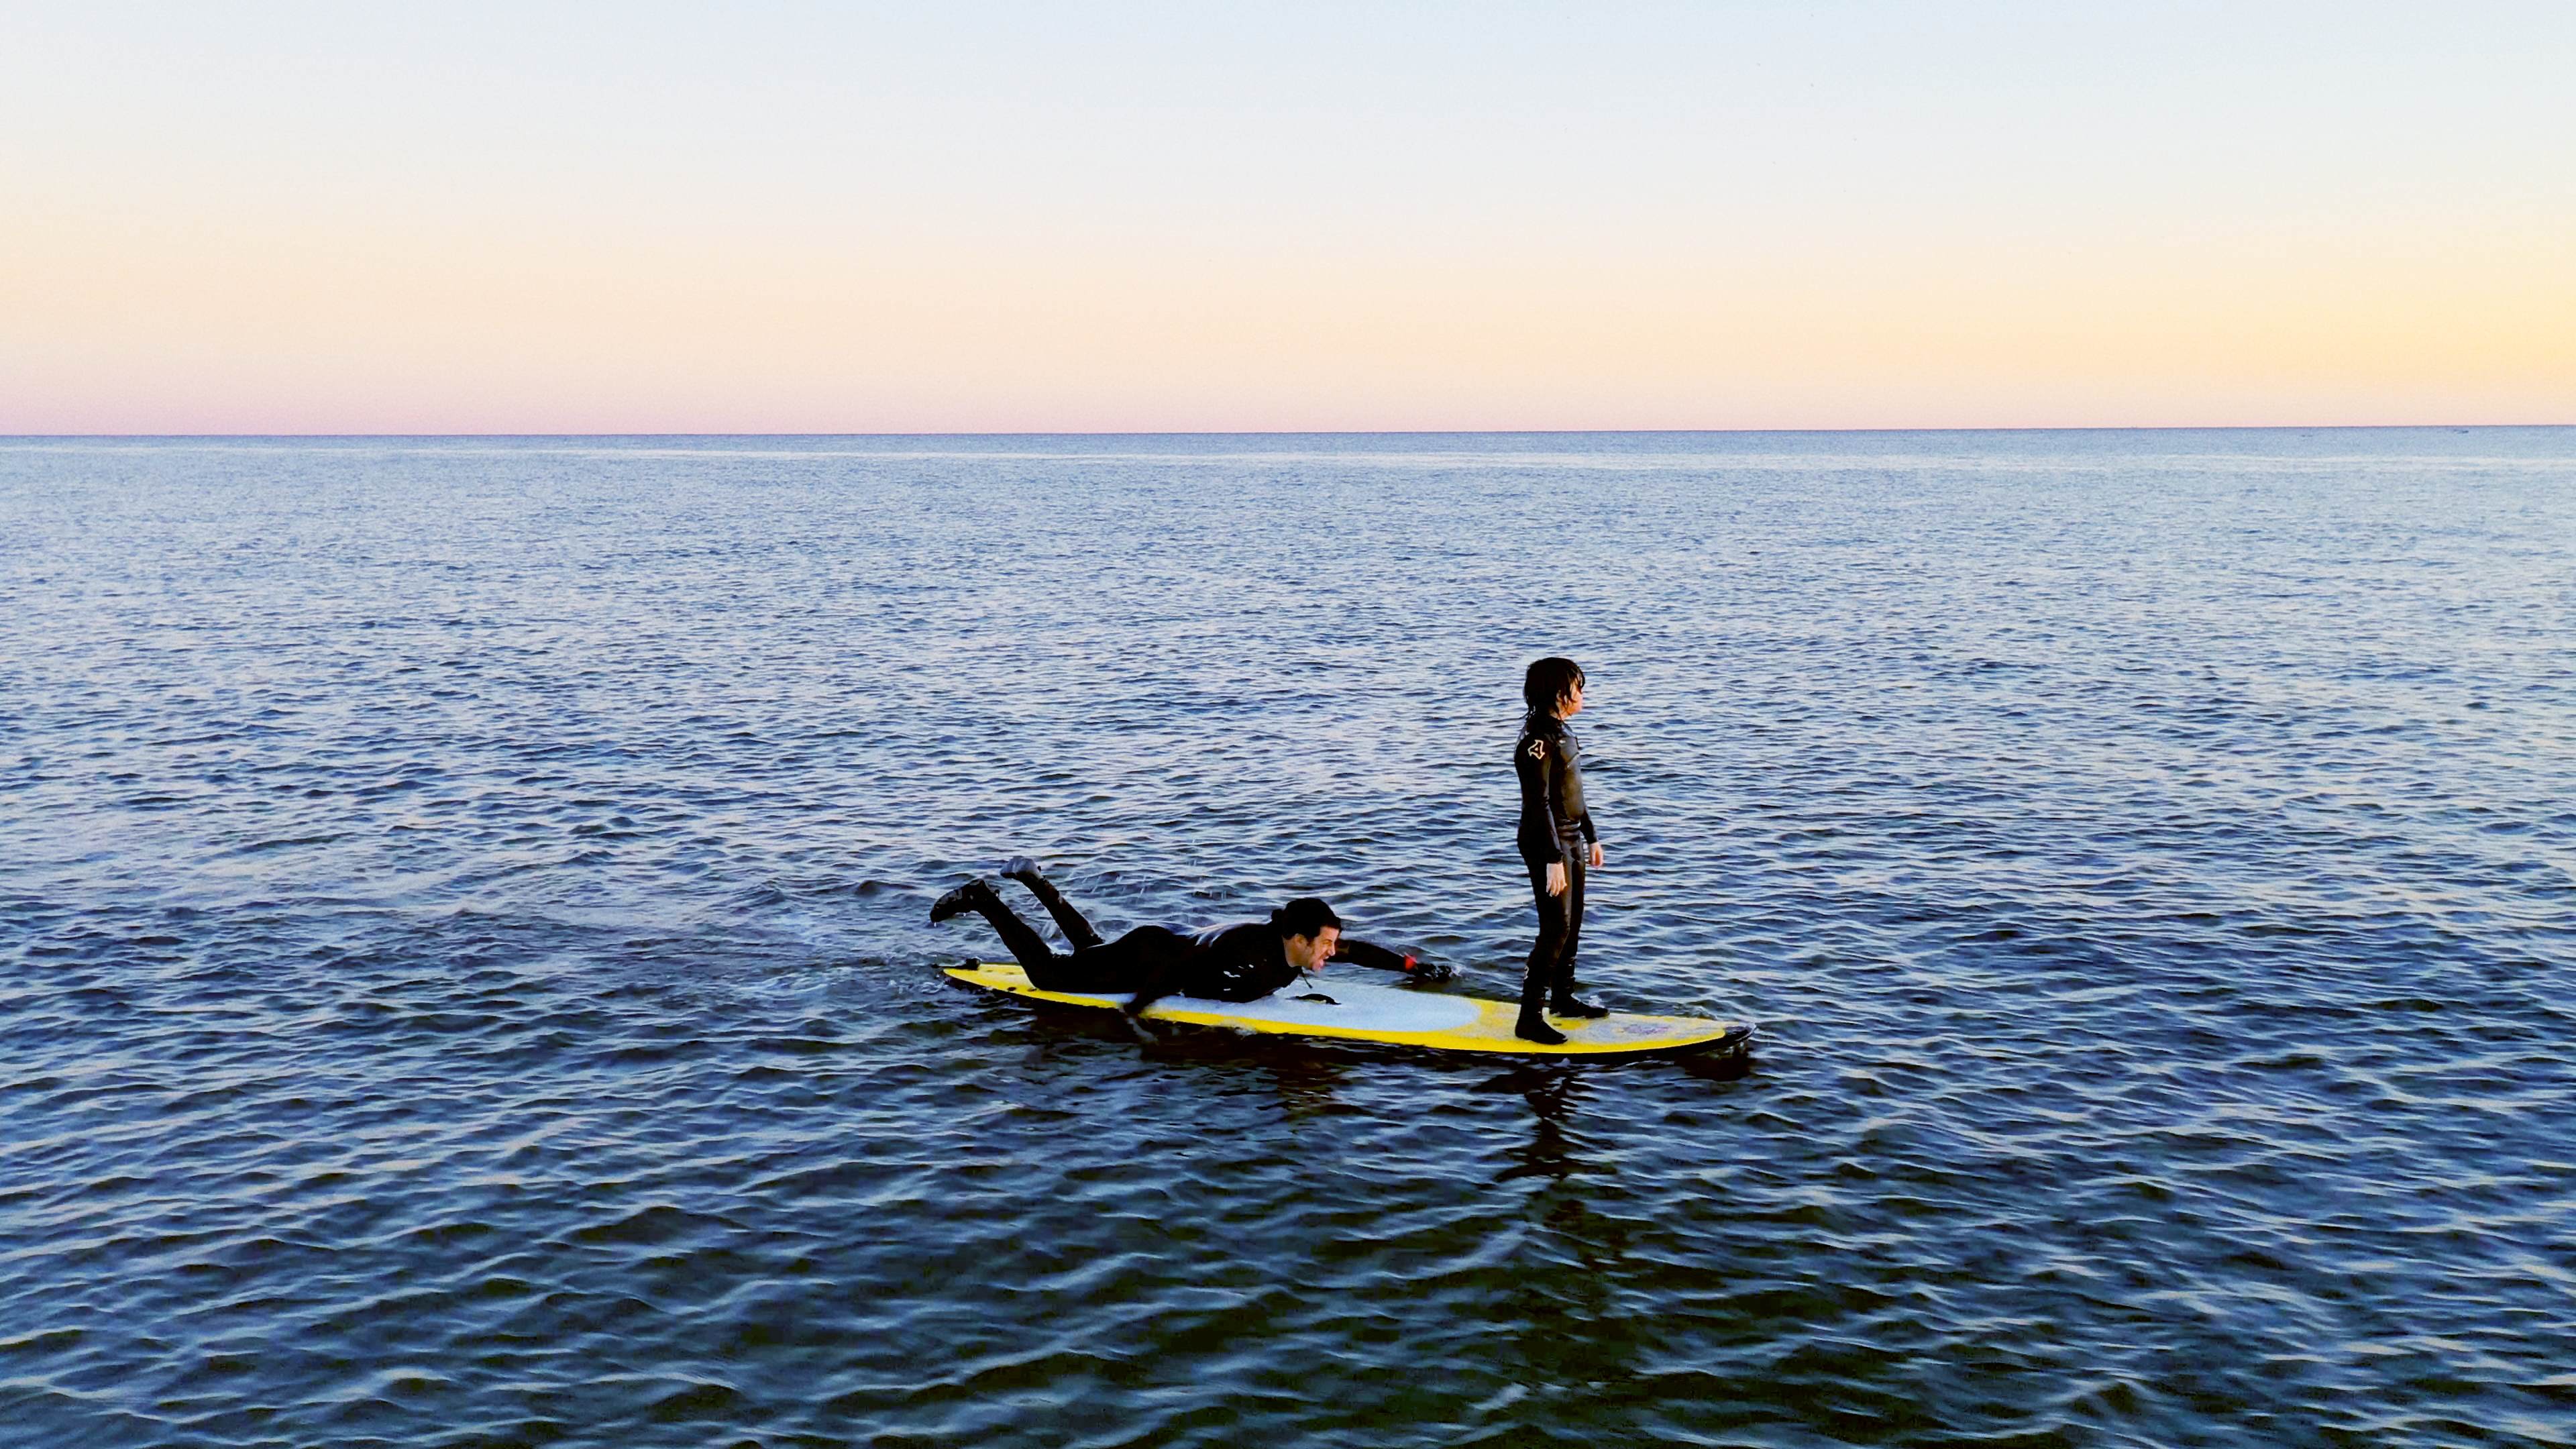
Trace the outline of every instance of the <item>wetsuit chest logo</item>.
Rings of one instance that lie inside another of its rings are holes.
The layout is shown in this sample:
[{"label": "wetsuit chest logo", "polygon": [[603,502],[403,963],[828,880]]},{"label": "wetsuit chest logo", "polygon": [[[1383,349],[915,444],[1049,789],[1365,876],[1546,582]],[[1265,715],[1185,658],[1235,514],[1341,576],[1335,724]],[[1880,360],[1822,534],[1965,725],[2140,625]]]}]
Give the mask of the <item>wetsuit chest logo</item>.
[{"label": "wetsuit chest logo", "polygon": [[1534,759],[1541,759],[1545,758],[1546,748],[1544,741],[1535,739],[1530,742],[1527,753]]}]

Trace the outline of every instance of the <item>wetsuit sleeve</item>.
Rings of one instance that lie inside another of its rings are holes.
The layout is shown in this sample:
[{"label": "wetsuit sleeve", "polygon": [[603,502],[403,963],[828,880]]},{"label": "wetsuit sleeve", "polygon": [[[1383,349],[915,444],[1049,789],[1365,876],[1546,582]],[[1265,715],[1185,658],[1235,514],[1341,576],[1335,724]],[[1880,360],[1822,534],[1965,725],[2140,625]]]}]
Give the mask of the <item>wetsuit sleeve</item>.
[{"label": "wetsuit sleeve", "polygon": [[1559,842],[1562,838],[1557,783],[1562,764],[1557,746],[1542,735],[1524,734],[1516,749],[1515,762],[1522,803],[1519,848],[1539,861],[1555,862],[1563,859]]},{"label": "wetsuit sleeve", "polygon": [[1137,989],[1123,1009],[1129,1015],[1140,1015],[1156,1001],[1175,992],[1180,984],[1177,971],[1167,965],[1162,969],[1151,971],[1139,984]]},{"label": "wetsuit sleeve", "polygon": [[1337,959],[1374,969],[1403,973],[1413,972],[1418,963],[1411,955],[1363,941],[1343,937],[1338,943],[1335,954]]},{"label": "wetsuit sleeve", "polygon": [[1444,963],[1423,961],[1412,954],[1344,937],[1337,946],[1336,960],[1346,960],[1359,965],[1402,974],[1416,982],[1445,982],[1454,978],[1454,968]]}]

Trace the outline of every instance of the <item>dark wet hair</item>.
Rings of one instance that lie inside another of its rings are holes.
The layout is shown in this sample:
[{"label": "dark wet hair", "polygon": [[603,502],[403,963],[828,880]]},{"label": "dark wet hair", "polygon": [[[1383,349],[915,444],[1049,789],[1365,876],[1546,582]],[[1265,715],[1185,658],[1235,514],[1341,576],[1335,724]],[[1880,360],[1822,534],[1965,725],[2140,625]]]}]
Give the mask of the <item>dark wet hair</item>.
[{"label": "dark wet hair", "polygon": [[1575,688],[1586,683],[1582,667],[1570,658],[1547,657],[1528,665],[1523,692],[1526,705],[1534,711],[1550,711]]},{"label": "dark wet hair", "polygon": [[1291,900],[1271,913],[1270,921],[1282,936],[1311,937],[1328,927],[1338,930],[1343,928],[1343,922],[1321,898],[1305,897]]}]

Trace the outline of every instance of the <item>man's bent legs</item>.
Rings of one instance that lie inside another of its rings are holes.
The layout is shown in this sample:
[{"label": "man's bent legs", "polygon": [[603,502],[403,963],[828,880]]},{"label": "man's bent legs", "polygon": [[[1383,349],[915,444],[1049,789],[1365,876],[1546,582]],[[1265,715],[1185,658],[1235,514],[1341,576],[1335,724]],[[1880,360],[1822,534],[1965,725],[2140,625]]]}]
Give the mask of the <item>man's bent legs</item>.
[{"label": "man's bent legs", "polygon": [[1088,994],[1119,994],[1133,991],[1156,976],[1166,958],[1180,954],[1171,947],[1185,945],[1187,939],[1163,927],[1140,927],[1111,942],[1087,947],[1067,955],[1053,956],[1044,968],[1030,970],[1031,983],[1043,990]]},{"label": "man's bent legs", "polygon": [[1048,912],[1071,945],[1078,950],[1100,946],[1104,943],[1096,930],[1042,875],[1034,861],[1024,856],[1015,858],[1004,866],[1003,874],[1026,886]]},{"label": "man's bent legs", "polygon": [[1033,983],[1038,983],[1041,972],[1048,972],[1057,959],[1034,929],[1021,921],[986,880],[974,879],[944,895],[931,909],[934,924],[969,908],[982,915],[993,927],[1016,961],[1027,971]]}]

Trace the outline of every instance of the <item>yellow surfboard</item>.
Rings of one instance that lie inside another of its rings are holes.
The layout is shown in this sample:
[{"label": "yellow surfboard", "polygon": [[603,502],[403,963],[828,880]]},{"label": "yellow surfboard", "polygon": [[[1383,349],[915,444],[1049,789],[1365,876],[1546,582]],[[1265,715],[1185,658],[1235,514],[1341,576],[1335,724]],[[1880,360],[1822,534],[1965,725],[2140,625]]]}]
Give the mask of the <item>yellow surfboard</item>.
[{"label": "yellow surfboard", "polygon": [[[1754,1032],[1752,1024],[1696,1018],[1616,1013],[1593,1020],[1549,1018],[1569,1039],[1562,1045],[1544,1045],[1515,1037],[1517,1003],[1438,993],[1337,976],[1301,983],[1257,1001],[1238,1003],[1169,996],[1145,1011],[1148,1020],[1269,1034],[1415,1046],[1451,1051],[1590,1058],[1740,1049]],[[1018,964],[980,963],[946,969],[948,975],[971,985],[1043,1002],[1115,1010],[1124,1004],[1125,996],[1053,992],[1034,987]]]}]

